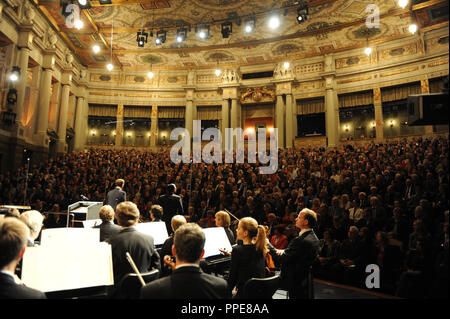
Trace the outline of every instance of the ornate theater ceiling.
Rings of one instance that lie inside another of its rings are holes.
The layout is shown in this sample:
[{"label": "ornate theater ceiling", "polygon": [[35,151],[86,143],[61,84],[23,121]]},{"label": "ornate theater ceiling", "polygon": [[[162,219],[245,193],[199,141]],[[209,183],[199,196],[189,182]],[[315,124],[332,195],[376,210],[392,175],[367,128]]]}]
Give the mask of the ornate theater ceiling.
[{"label": "ornate theater ceiling", "polygon": [[[297,23],[297,10],[300,1],[256,0],[169,0],[165,1],[135,0],[112,0],[110,4],[102,5],[97,1],[91,1],[91,9],[81,10],[81,18],[85,26],[79,30],[67,27],[61,4],[70,0],[34,0],[56,29],[65,39],[86,66],[93,67],[103,67],[110,59],[112,45],[112,58],[116,64],[125,69],[140,69],[151,65],[163,69],[210,68],[216,65],[251,65],[282,61],[287,58],[305,58],[355,48],[363,47],[368,43],[377,44],[399,38],[411,36],[408,27],[413,18],[417,21],[421,32],[448,25],[448,1],[442,0],[421,1],[414,0],[411,10],[407,8],[403,9],[398,6],[398,0],[312,0],[306,1],[309,7],[308,20],[302,23]],[[366,27],[366,19],[373,11],[366,11],[369,4],[375,4],[380,11],[379,27],[371,28]],[[141,30],[154,34],[143,47],[137,47],[136,34]],[[210,36],[201,40],[194,31],[202,25],[210,25]],[[245,33],[243,29],[245,20],[250,17],[254,17],[256,22],[255,29],[252,33]],[[268,20],[274,13],[278,13],[281,22],[279,27],[273,30],[268,27]],[[186,40],[179,45],[176,41],[176,30],[184,27],[188,29]],[[232,32],[227,39],[222,36],[221,26],[224,22],[232,22]],[[165,44],[155,45],[156,32],[164,29],[167,33]],[[94,44],[100,45],[101,51],[96,55],[92,49]]]}]

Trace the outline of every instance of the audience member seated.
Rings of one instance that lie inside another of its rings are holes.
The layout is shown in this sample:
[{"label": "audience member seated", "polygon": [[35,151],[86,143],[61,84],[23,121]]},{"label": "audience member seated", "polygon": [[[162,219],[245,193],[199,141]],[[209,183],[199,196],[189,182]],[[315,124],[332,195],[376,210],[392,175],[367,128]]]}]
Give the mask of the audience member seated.
[{"label": "audience member seated", "polygon": [[175,232],[172,249],[172,253],[176,260],[173,271],[171,275],[151,282],[141,289],[141,299],[206,299],[225,299],[230,297],[229,289],[225,280],[215,276],[203,273],[199,266],[200,260],[204,254],[205,235],[199,226],[194,223],[188,223],[180,226]]},{"label": "audience member seated", "polygon": [[315,275],[320,277],[324,279],[331,279],[330,270],[332,265],[338,262],[338,255],[340,246],[340,242],[333,237],[333,232],[329,229],[325,229],[323,239],[320,240],[319,249],[318,262],[315,263],[314,271]]},{"label": "audience member seated", "polygon": [[223,211],[218,211],[215,215],[215,222],[217,227],[223,227],[231,245],[235,245],[235,237],[233,232],[230,228],[231,224],[231,220],[230,216],[227,212]]},{"label": "audience member seated", "polygon": [[113,208],[109,205],[105,205],[100,208],[99,213],[99,217],[102,221],[100,225],[95,225],[94,228],[99,228],[100,230],[100,241],[105,241],[122,230],[122,228],[114,223],[114,217],[115,213]]},{"label": "audience member seated", "polygon": [[[324,229],[332,227],[333,219],[328,215],[333,212],[333,200],[339,199],[339,205],[349,217],[343,219],[344,226],[354,225],[361,229],[368,228],[367,242],[374,241],[377,231],[386,231],[389,237],[404,242],[403,248],[407,253],[415,219],[421,220],[428,238],[425,251],[429,279],[426,283],[427,289],[424,295],[433,290],[434,270],[440,251],[442,231],[437,231],[444,219],[444,212],[449,209],[449,172],[448,157],[449,137],[436,136],[432,138],[411,137],[399,140],[387,140],[380,144],[373,143],[340,145],[331,148],[311,147],[296,147],[278,151],[279,163],[284,166],[271,175],[258,174],[258,165],[246,163],[207,165],[203,163],[198,165],[188,164],[176,165],[171,161],[168,149],[155,152],[132,150],[93,149],[61,155],[29,166],[28,193],[25,204],[46,215],[49,211],[65,213],[61,215],[48,215],[43,222],[45,228],[66,226],[67,205],[79,201],[79,194],[90,194],[90,198],[101,198],[105,191],[105,185],[113,185],[116,179],[126,178],[127,183],[124,187],[128,200],[133,201],[141,212],[146,212],[162,196],[168,194],[167,185],[176,183],[176,192],[187,210],[181,212],[190,221],[209,227],[215,227],[214,214],[220,210],[235,211],[238,218],[251,217],[263,226],[267,219],[267,215],[263,208],[281,218],[286,227],[285,234],[290,242],[298,235],[298,229],[294,226],[296,214],[304,208],[313,206],[318,216],[318,225],[314,230],[320,239],[324,238]],[[23,193],[19,191],[25,182],[26,165],[0,175],[0,203],[17,203],[23,201]],[[385,222],[373,219],[370,199],[374,195],[379,199],[375,214],[384,208]],[[203,208],[213,211],[210,219],[199,222]],[[408,222],[408,227],[399,227],[405,223],[400,221],[397,225],[394,209],[399,209],[400,219]],[[238,222],[233,220],[232,231],[236,230]],[[413,242],[420,235],[413,234]]]},{"label": "audience member seated", "polygon": [[139,232],[134,227],[137,223],[140,215],[137,207],[133,202],[126,201],[117,205],[115,215],[118,223],[123,229],[119,232],[111,237],[106,241],[111,245],[113,262],[114,280],[115,285],[110,292],[110,296],[114,298],[120,298],[117,287],[123,277],[129,273],[134,273],[134,270],[127,260],[126,255],[127,251],[130,254],[139,272],[143,273],[148,272],[154,269],[161,271],[160,261],[160,257],[154,246],[154,240],[152,236]]},{"label": "audience member seated", "polygon": [[45,299],[46,295],[42,292],[25,286],[14,273],[17,265],[24,255],[30,235],[30,230],[22,221],[17,218],[12,218],[11,217],[0,220],[0,275],[0,299]]},{"label": "audience member seated", "polygon": [[278,225],[273,228],[273,234],[270,238],[270,242],[274,247],[276,249],[285,249],[287,246],[289,242],[288,238],[284,233],[284,225]]}]

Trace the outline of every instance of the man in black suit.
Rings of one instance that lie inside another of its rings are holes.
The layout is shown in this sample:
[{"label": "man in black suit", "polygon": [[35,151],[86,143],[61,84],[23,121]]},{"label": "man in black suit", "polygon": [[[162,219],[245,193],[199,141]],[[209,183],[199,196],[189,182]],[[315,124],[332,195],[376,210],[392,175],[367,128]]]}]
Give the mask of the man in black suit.
[{"label": "man in black suit", "polygon": [[111,245],[112,253],[115,287],[113,287],[109,293],[112,298],[120,298],[121,296],[117,288],[121,280],[126,274],[135,272],[125,256],[128,251],[139,272],[142,273],[148,272],[154,269],[161,271],[160,264],[160,257],[154,246],[154,240],[152,236],[140,232],[134,227],[137,223],[140,215],[139,211],[136,205],[129,201],[118,204],[116,211],[116,216],[118,223],[122,228],[120,232],[112,236],[106,241]]},{"label": "man in black suit", "polygon": [[202,271],[199,265],[200,261],[204,254],[205,235],[200,227],[194,223],[188,223],[179,227],[174,234],[174,243],[172,247],[172,253],[176,259],[176,263],[171,265],[175,268],[171,275],[151,282],[141,289],[141,299],[222,299],[231,297],[226,281],[222,278],[207,274]]},{"label": "man in black suit", "polygon": [[45,293],[35,289],[30,288],[24,285],[14,274],[17,265],[22,258],[25,252],[27,246],[27,242],[30,235],[30,230],[20,219],[10,217],[0,221],[0,299],[45,299],[46,297]]},{"label": "man in black suit", "polygon": [[179,214],[183,216],[183,207],[181,197],[175,194],[176,190],[175,184],[169,184],[167,187],[167,194],[160,196],[158,200],[158,204],[162,206],[163,212],[162,220],[166,223],[166,227],[169,234],[172,234],[171,223],[172,217]]},{"label": "man in black suit", "polygon": [[107,193],[107,196],[104,203],[106,205],[110,205],[114,210],[115,211],[118,204],[126,201],[126,193],[123,189],[125,182],[123,179],[117,179],[115,182],[115,188]]},{"label": "man in black suit", "polygon": [[100,230],[100,241],[105,241],[114,235],[120,232],[122,229],[121,227],[113,223],[114,215],[114,209],[109,205],[105,205],[100,208],[99,212],[99,216],[102,221],[103,222],[99,225],[94,226],[94,228],[99,228]]},{"label": "man in black suit", "polygon": [[279,249],[278,254],[280,255],[281,271],[280,275],[282,284],[288,291],[290,299],[306,299],[308,296],[308,278],[311,267],[318,256],[320,243],[313,230],[317,222],[317,216],[315,212],[305,207],[299,214],[296,220],[296,227],[300,229],[300,233],[296,238],[292,239],[285,251]]}]

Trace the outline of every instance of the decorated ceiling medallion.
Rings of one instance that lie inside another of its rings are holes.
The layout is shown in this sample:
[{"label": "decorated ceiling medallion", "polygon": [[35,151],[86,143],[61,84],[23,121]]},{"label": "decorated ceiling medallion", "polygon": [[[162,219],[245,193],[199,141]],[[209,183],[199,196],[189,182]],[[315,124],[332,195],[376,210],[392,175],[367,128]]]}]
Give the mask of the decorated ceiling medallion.
[{"label": "decorated ceiling medallion", "polygon": [[363,26],[353,32],[355,37],[356,38],[360,38],[364,39],[368,38],[373,37],[380,33],[382,31],[378,28],[368,28],[365,26]]},{"label": "decorated ceiling medallion", "polygon": [[208,62],[215,62],[220,61],[218,62],[230,61],[234,61],[235,59],[233,56],[222,52],[215,52],[210,54],[204,59]]},{"label": "decorated ceiling medallion", "polygon": [[161,62],[161,58],[157,56],[150,54],[143,56],[140,57],[141,61],[142,62],[152,64],[159,64]]}]

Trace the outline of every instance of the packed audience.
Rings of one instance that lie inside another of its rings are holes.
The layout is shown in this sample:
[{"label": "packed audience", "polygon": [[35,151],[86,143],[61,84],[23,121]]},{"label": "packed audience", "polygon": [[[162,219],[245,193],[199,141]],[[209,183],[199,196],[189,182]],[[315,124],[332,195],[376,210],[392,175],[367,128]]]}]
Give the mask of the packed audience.
[{"label": "packed audience", "polygon": [[238,219],[251,216],[261,225],[266,225],[268,239],[275,249],[284,249],[298,233],[295,223],[296,214],[305,207],[317,213],[318,223],[314,230],[321,242],[320,253],[314,268],[314,277],[365,288],[366,265],[377,264],[381,272],[381,291],[403,297],[448,297],[448,224],[449,196],[448,138],[438,137],[387,142],[382,144],[346,145],[328,149],[316,147],[279,150],[278,172],[271,175],[258,174],[259,164],[209,164],[174,164],[170,158],[169,149],[159,152],[91,149],[85,152],[68,154],[31,166],[26,182],[26,167],[0,175],[0,204],[26,203],[45,215],[44,228],[57,227],[63,224],[59,217],[49,212],[65,211],[68,205],[80,200],[82,195],[93,201],[103,201],[117,178],[125,179],[126,199],[135,203],[141,212],[140,222],[161,218],[151,213],[151,208],[165,191],[169,182],[177,185],[177,194],[181,196],[186,220],[204,227],[215,227],[215,213],[225,209],[233,216],[230,227],[235,233]]}]

